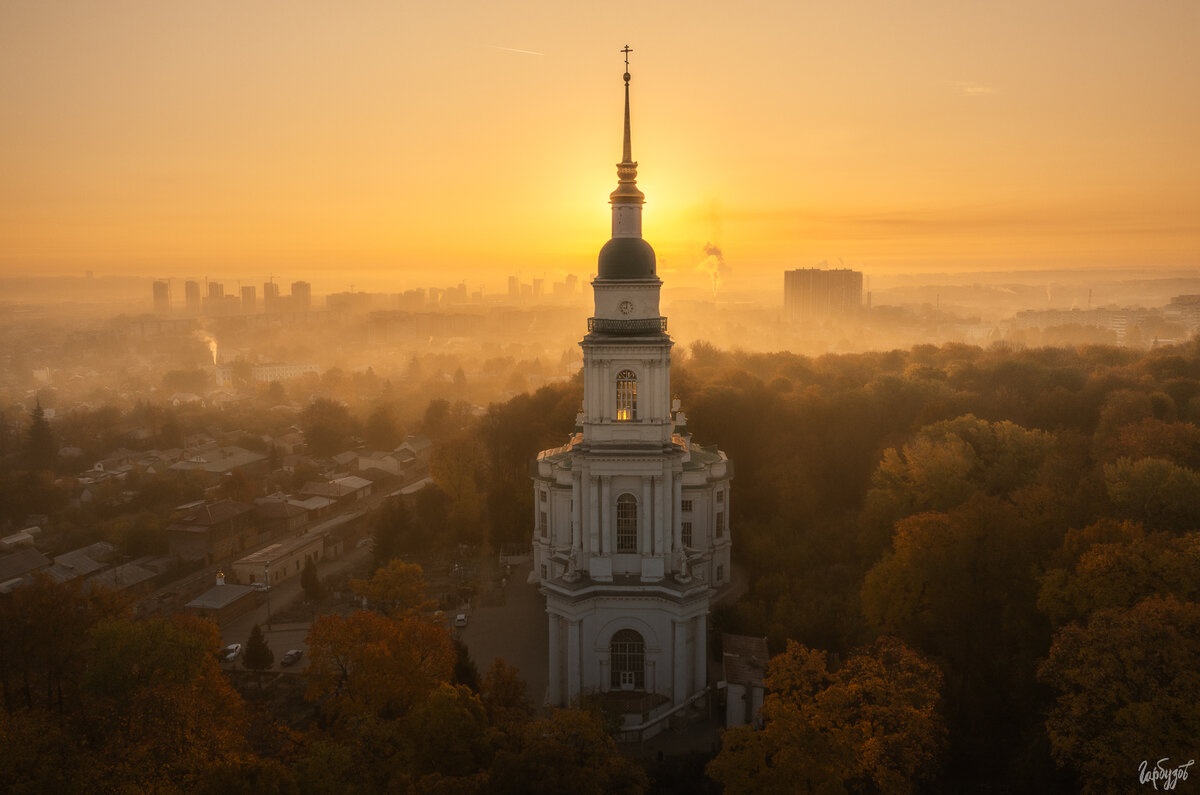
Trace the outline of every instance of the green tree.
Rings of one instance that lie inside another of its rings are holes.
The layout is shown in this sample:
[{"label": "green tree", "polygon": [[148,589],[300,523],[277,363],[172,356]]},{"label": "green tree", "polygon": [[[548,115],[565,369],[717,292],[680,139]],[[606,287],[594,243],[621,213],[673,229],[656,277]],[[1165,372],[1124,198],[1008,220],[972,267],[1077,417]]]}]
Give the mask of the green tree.
[{"label": "green tree", "polygon": [[259,673],[271,667],[274,662],[274,654],[267,643],[260,626],[255,624],[246,642],[243,657],[243,666],[247,669],[255,671]]},{"label": "green tree", "polygon": [[394,450],[405,438],[404,430],[396,419],[394,409],[390,404],[380,403],[372,411],[368,417],[364,429],[364,441],[369,448],[376,450]]},{"label": "green tree", "polygon": [[28,467],[33,470],[48,470],[53,468],[55,458],[54,439],[49,423],[46,419],[39,400],[31,414],[31,422],[28,432],[25,460]]},{"label": "green tree", "polygon": [[405,499],[399,495],[388,499],[380,510],[372,539],[372,550],[375,567],[379,568],[385,566],[404,551],[412,549],[413,535],[413,521]]},{"label": "green tree", "polygon": [[315,601],[320,598],[322,592],[322,588],[318,573],[316,564],[312,556],[306,556],[305,564],[301,574],[301,586],[304,592],[306,599],[310,601]]},{"label": "green tree", "polygon": [[319,457],[326,457],[334,455],[345,450],[349,444],[350,437],[354,430],[354,424],[347,407],[342,403],[326,398],[316,398],[301,412],[300,421],[305,433],[306,442],[311,453]]}]

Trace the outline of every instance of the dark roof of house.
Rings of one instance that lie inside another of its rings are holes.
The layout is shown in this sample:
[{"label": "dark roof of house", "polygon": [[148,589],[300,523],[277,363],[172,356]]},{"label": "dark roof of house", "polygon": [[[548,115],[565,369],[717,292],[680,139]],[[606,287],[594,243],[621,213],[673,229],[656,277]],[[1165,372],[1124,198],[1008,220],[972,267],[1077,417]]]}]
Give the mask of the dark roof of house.
[{"label": "dark roof of house", "polygon": [[229,584],[215,586],[191,601],[187,603],[186,607],[190,608],[208,610],[217,610],[231,604],[241,598],[254,593],[254,589],[250,586]]},{"label": "dark roof of house", "polygon": [[728,682],[745,685],[762,685],[766,672],[769,655],[766,638],[728,634],[722,634],[722,640],[724,679]]},{"label": "dark roof of house", "polygon": [[52,563],[49,558],[35,549],[26,548],[0,557],[0,582],[11,580],[28,574],[38,569],[47,567]]},{"label": "dark roof of house", "polygon": [[177,524],[209,526],[214,525],[254,510],[252,506],[231,500],[226,499],[192,508],[189,512],[178,518]]}]

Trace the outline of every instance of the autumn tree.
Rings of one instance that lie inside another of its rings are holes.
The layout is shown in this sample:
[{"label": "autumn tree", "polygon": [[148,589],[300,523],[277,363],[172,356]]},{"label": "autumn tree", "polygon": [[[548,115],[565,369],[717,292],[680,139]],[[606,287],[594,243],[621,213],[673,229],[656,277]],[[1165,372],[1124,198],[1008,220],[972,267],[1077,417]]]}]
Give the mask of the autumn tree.
[{"label": "autumn tree", "polygon": [[888,530],[895,520],[924,511],[949,511],[978,493],[1002,496],[1031,481],[1052,447],[1053,438],[1045,432],[1025,429],[1009,421],[990,422],[966,415],[952,420],[935,423],[922,428],[915,438],[898,450],[894,448],[887,449],[872,480],[872,488],[867,495],[866,515],[870,522]]},{"label": "autumn tree", "polygon": [[840,669],[829,671],[825,654],[791,641],[786,652],[770,660],[766,682],[769,692],[762,707],[763,730],[739,726],[724,733],[722,752],[708,765],[708,773],[731,793],[786,792],[842,792],[869,787],[880,792],[907,793],[933,771],[946,736],[937,708],[942,678],[939,670],[896,639],[885,637],[851,656]]},{"label": "autumn tree", "polygon": [[479,480],[482,475],[483,462],[478,445],[473,438],[466,436],[457,436],[435,445],[431,453],[430,474],[437,485],[449,497],[450,511],[446,521],[456,541],[481,540]]},{"label": "autumn tree", "polygon": [[440,683],[404,719],[407,743],[408,773],[417,791],[436,792],[483,792],[496,738],[488,725],[487,715],[478,695],[465,686]]},{"label": "autumn tree", "polygon": [[1078,771],[1085,793],[1130,792],[1135,786],[1140,763],[1146,762],[1152,771],[1159,759],[1168,758],[1170,768],[1194,758],[1196,737],[1200,737],[1200,713],[1195,704],[1200,688],[1200,605],[1156,595],[1131,608],[1100,610],[1092,614],[1086,625],[1068,624],[1056,636],[1047,661],[1039,669],[1039,678],[1059,693],[1045,724],[1055,760]]},{"label": "autumn tree", "polygon": [[392,617],[419,617],[436,608],[436,602],[427,598],[427,589],[421,566],[395,558],[385,566],[378,569],[369,580],[351,579],[350,588],[357,595],[367,600],[368,605]]},{"label": "autumn tree", "polygon": [[35,573],[31,581],[14,590],[6,599],[0,601],[0,689],[5,709],[11,712],[21,706],[27,708],[40,707],[62,712],[74,703],[82,680],[88,652],[87,638],[90,629],[100,622],[124,616],[128,608],[127,597],[100,589],[84,595],[81,580],[58,583],[43,573]]},{"label": "autumn tree", "polygon": [[323,615],[312,624],[307,639],[310,648],[306,697],[311,701],[322,700],[333,716],[344,718],[354,716],[373,715],[388,719],[404,715],[440,683],[451,681],[455,658],[453,645],[446,630],[421,619],[411,618],[392,619],[371,611],[359,611],[349,616]]},{"label": "autumn tree", "polygon": [[484,675],[481,685],[481,698],[491,724],[498,727],[508,727],[522,723],[530,719],[533,714],[533,706],[528,694],[528,687],[516,668],[508,664],[501,658],[496,658]]},{"label": "autumn tree", "polygon": [[579,795],[604,795],[608,793],[637,793],[646,791],[647,782],[644,771],[623,755],[598,718],[586,711],[557,709],[549,717],[528,722],[521,727],[515,747],[501,749],[496,755],[490,771],[491,788],[498,792],[522,792],[531,795],[559,795],[564,792]]},{"label": "autumn tree", "polygon": [[1117,510],[1117,517],[1141,522],[1152,529],[1179,532],[1200,528],[1200,473],[1163,459],[1148,458],[1135,461],[1124,457],[1103,468],[1107,494]]},{"label": "autumn tree", "polygon": [[922,652],[945,661],[948,718],[955,741],[955,762],[979,768],[1001,757],[994,752],[998,745],[1007,753],[1032,728],[1036,699],[1033,672],[1049,641],[1049,627],[1037,608],[1036,563],[1045,555],[1052,539],[1043,537],[1007,501],[980,496],[947,513],[925,512],[897,522],[893,551],[869,571],[862,584],[862,609],[868,625],[883,633],[894,634]]},{"label": "autumn tree", "polygon": [[244,733],[246,722],[242,700],[229,684],[214,656],[220,645],[220,632],[212,621],[178,615],[172,619],[154,618],[137,621],[111,621],[98,625],[91,634],[95,648],[87,668],[85,686],[91,699],[89,721],[96,730],[92,738],[102,763],[89,773],[90,789],[98,791],[169,791],[192,788],[209,766],[249,752]]},{"label": "autumn tree", "polygon": [[1038,606],[1057,626],[1073,621],[1084,621],[1094,611],[1111,608],[1131,608],[1151,595],[1172,595],[1184,601],[1200,601],[1200,531],[1179,537],[1164,533],[1140,534],[1121,541],[1095,544],[1082,553],[1073,566],[1052,569],[1043,575]]}]

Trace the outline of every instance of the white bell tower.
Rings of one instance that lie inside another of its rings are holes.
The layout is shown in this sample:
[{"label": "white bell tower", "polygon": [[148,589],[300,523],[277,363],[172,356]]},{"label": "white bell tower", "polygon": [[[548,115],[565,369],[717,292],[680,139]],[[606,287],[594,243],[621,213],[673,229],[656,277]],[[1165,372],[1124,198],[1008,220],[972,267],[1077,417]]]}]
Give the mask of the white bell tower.
[{"label": "white bell tower", "polygon": [[594,313],[583,341],[584,399],[576,430],[567,445],[540,453],[535,463],[534,566],[547,602],[550,630],[548,703],[565,706],[590,693],[642,697],[630,716],[663,715],[707,692],[707,616],[711,592],[728,583],[730,575],[728,513],[732,465],[721,451],[692,444],[683,413],[670,395],[670,340],[666,318],[660,314],[660,288],[654,251],[641,235],[644,194],[636,187],[637,163],[632,161],[628,53],[626,46],[623,158],[617,165],[618,185],[611,195],[613,236],[600,251],[594,289]]}]

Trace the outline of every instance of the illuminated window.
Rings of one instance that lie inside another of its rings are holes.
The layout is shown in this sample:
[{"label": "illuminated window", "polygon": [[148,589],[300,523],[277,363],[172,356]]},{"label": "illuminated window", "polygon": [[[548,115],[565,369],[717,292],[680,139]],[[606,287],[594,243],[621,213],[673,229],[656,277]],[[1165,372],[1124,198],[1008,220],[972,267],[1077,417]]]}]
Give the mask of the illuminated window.
[{"label": "illuminated window", "polygon": [[621,370],[617,376],[617,407],[616,420],[621,421],[632,421],[637,419],[637,377],[631,370]]},{"label": "illuminated window", "polygon": [[619,631],[613,635],[610,646],[611,686],[616,689],[633,690],[644,690],[644,641],[641,635],[634,630],[626,629]]},{"label": "illuminated window", "polygon": [[627,493],[618,496],[616,513],[617,523],[617,553],[631,553],[637,551],[637,499],[632,495]]},{"label": "illuminated window", "polygon": [[682,543],[685,547],[689,547],[693,546],[693,526],[691,521],[683,521],[682,526],[681,537]]}]

